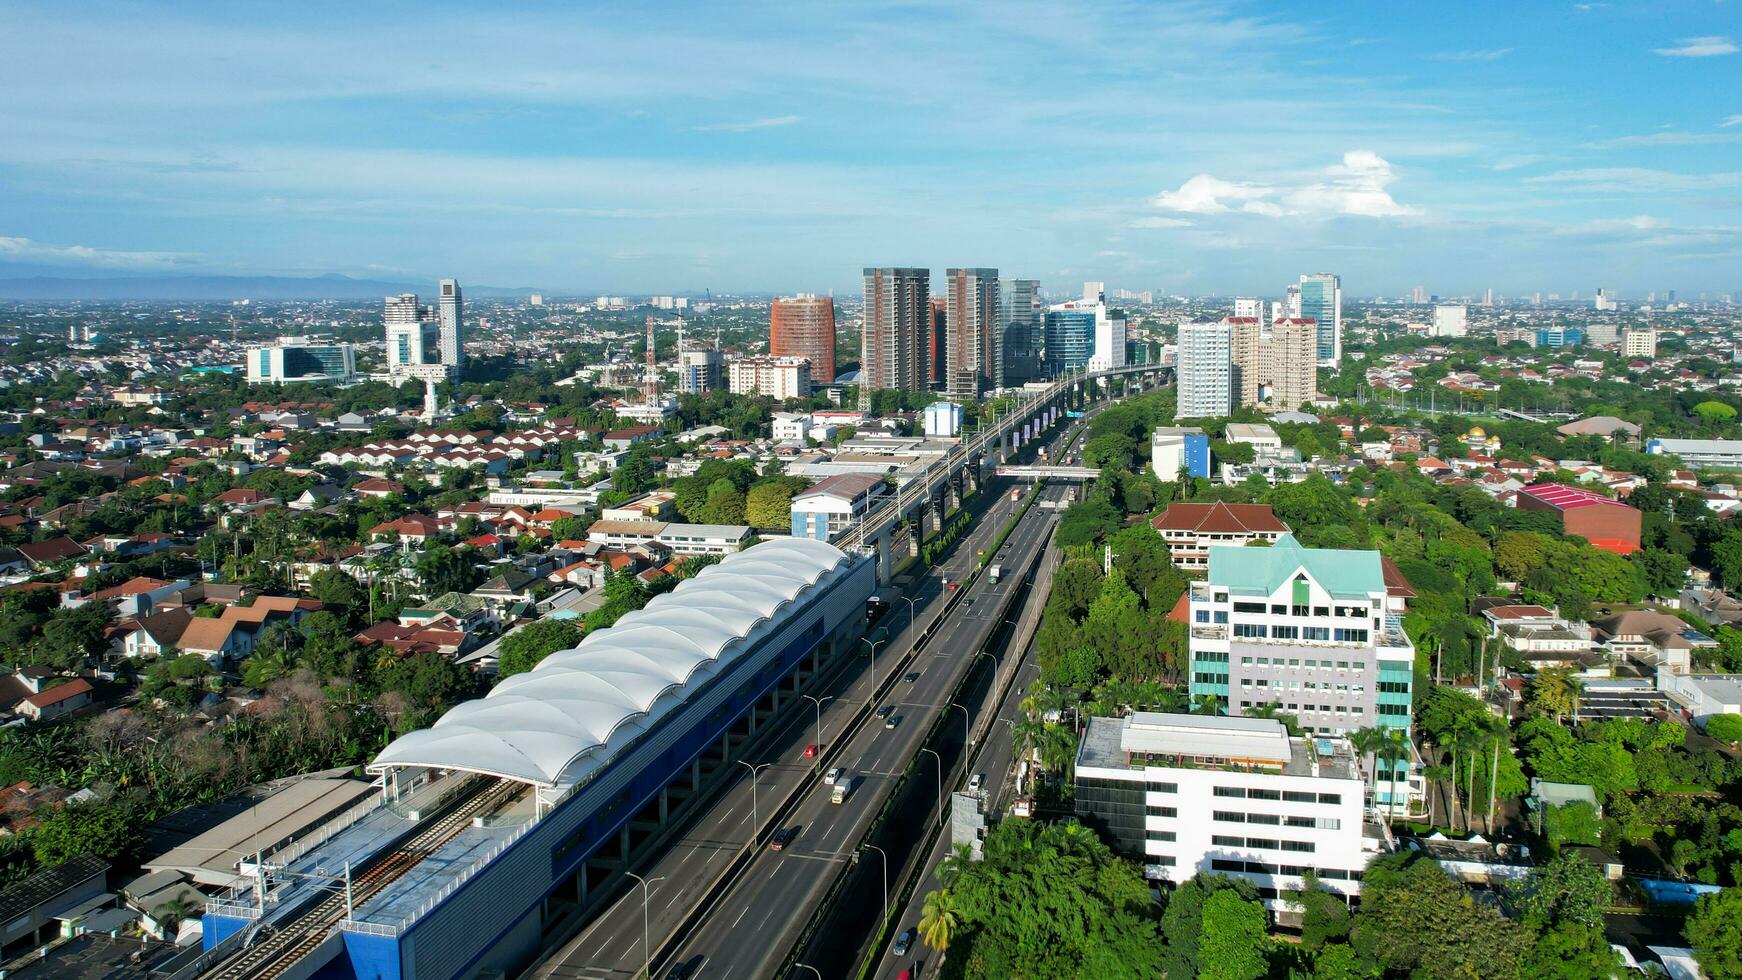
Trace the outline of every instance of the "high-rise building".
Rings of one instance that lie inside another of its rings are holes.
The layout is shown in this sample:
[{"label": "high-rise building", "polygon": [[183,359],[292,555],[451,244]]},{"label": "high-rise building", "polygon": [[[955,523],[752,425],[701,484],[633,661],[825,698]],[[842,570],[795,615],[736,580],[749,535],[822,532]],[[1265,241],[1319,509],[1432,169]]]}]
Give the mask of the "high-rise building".
[{"label": "high-rise building", "polygon": [[808,361],[800,357],[758,356],[733,360],[728,367],[729,389],[732,393],[767,396],[779,400],[810,397],[812,387]]},{"label": "high-rise building", "polygon": [[1251,317],[1236,317],[1222,320],[1230,328],[1236,392],[1241,405],[1280,411],[1294,411],[1317,398],[1316,324],[1308,318],[1292,318],[1266,323]]},{"label": "high-rise building", "polygon": [[777,298],[772,302],[770,318],[770,353],[775,356],[794,356],[806,358],[810,362],[812,380],[819,384],[831,384],[835,377],[836,335],[834,305],[831,298],[803,294],[793,297]]},{"label": "high-rise building", "polygon": [[411,378],[444,380],[449,377],[449,368],[441,361],[440,322],[428,306],[420,304],[416,293],[405,293],[384,300],[384,323],[386,339],[386,357],[389,376],[396,380]]},{"label": "high-rise building", "polygon": [[920,390],[925,386],[925,335],[929,317],[929,270],[922,268],[864,268],[864,315],[860,383],[862,398],[875,389]]},{"label": "high-rise building", "polygon": [[1657,346],[1656,331],[1650,328],[1634,328],[1624,332],[1622,336],[1623,356],[1630,358],[1655,358]]},{"label": "high-rise building", "polygon": [[1004,376],[1007,384],[1016,384],[1034,379],[1039,373],[1039,354],[1043,343],[1042,322],[1043,308],[1040,301],[1038,281],[1029,279],[1003,279],[1000,284],[999,296],[1002,309],[1003,338],[1002,343]]},{"label": "high-rise building", "polygon": [[1419,305],[1427,303],[1427,295],[1425,287],[1419,285],[1413,288],[1412,295],[1412,303]]},{"label": "high-rise building", "polygon": [[1430,335],[1436,337],[1464,337],[1468,335],[1467,308],[1461,304],[1442,304],[1435,306]]},{"label": "high-rise building", "polygon": [[1195,322],[1180,325],[1178,334],[1177,387],[1176,416],[1180,418],[1201,418],[1227,416],[1233,408],[1236,393],[1232,360],[1233,331],[1229,323]]},{"label": "high-rise building", "polygon": [[1000,321],[999,283],[997,270],[988,268],[951,268],[946,271],[946,293],[949,336],[947,389],[951,398],[961,401],[978,400],[983,392],[1003,386],[1002,329]]},{"label": "high-rise building", "polygon": [[1299,285],[1298,302],[1295,316],[1313,319],[1317,325],[1317,358],[1321,365],[1334,368],[1341,364],[1343,349],[1342,336],[1340,279],[1334,273],[1302,274]]},{"label": "high-rise building", "polygon": [[1340,735],[1369,726],[1407,731],[1410,724],[1415,650],[1401,623],[1403,599],[1390,595],[1379,552],[1305,548],[1290,534],[1278,538],[1270,548],[1210,547],[1207,579],[1189,590],[1192,697],[1215,695],[1230,714],[1240,715],[1274,702],[1311,734]]},{"label": "high-rise building", "polygon": [[1086,369],[1094,352],[1096,317],[1093,311],[1054,306],[1043,315],[1044,343],[1044,373],[1051,378],[1068,371]]},{"label": "high-rise building", "polygon": [[348,383],[355,377],[354,349],[350,344],[318,341],[308,337],[280,337],[274,345],[248,348],[245,357],[247,380],[251,383],[280,383],[313,382]]},{"label": "high-rise building", "polygon": [[948,329],[947,296],[933,296],[929,298],[927,324],[923,338],[924,386],[935,388],[944,386],[948,373]]},{"label": "high-rise building", "polygon": [[531,293],[529,299],[529,305],[535,307],[539,307],[544,305],[544,299],[542,294],[538,293]]},{"label": "high-rise building", "polygon": [[463,323],[464,307],[461,286],[453,279],[442,279],[439,284],[438,312],[439,316],[439,346],[442,363],[450,367],[449,378],[457,380],[464,375],[464,346]]},{"label": "high-rise building", "polygon": [[1264,320],[1264,300],[1255,298],[1236,298],[1233,317],[1237,319],[1243,319],[1248,318],[1256,320]]},{"label": "high-rise building", "polygon": [[678,369],[679,391],[686,394],[705,394],[721,388],[723,360],[719,351],[712,348],[684,349],[679,354]]},{"label": "high-rise building", "polygon": [[1488,307],[1494,306],[1495,302],[1494,292],[1491,287],[1484,290],[1483,306]]}]

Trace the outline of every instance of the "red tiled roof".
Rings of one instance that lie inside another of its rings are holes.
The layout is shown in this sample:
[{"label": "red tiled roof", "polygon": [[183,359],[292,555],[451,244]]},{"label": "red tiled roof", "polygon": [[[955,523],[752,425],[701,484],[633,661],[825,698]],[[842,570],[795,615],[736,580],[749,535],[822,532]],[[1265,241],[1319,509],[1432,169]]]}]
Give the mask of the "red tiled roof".
[{"label": "red tiled roof", "polygon": [[1172,504],[1151,523],[1156,529],[1222,533],[1286,533],[1290,529],[1275,516],[1269,504],[1230,504],[1219,501],[1207,504],[1179,503]]},{"label": "red tiled roof", "polygon": [[94,689],[90,683],[82,678],[77,678],[25,698],[24,701],[40,709],[68,700],[81,694],[91,693]]},{"label": "red tiled roof", "polygon": [[1587,489],[1558,483],[1539,483],[1526,486],[1519,491],[1559,510],[1566,510],[1580,507],[1600,505],[1626,506],[1611,498]]}]

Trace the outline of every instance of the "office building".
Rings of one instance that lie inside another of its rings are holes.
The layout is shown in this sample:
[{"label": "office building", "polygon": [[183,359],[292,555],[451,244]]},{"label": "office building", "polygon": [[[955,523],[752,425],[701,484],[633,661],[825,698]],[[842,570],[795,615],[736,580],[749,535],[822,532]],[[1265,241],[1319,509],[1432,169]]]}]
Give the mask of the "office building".
[{"label": "office building", "polygon": [[1232,358],[1233,328],[1225,322],[1194,322],[1180,325],[1178,334],[1177,389],[1176,416],[1180,418],[1201,418],[1227,416],[1233,410],[1236,394]]},{"label": "office building", "polygon": [[791,533],[794,537],[830,541],[859,522],[885,490],[884,478],[875,474],[842,474],[825,478],[793,497],[791,507]]},{"label": "office building", "polygon": [[1340,279],[1334,273],[1303,274],[1300,278],[1295,316],[1315,320],[1317,328],[1317,357],[1320,365],[1334,368],[1340,365],[1343,353]]},{"label": "office building", "polygon": [[1104,828],[1114,849],[1143,864],[1148,878],[1181,884],[1202,871],[1250,880],[1269,909],[1284,909],[1284,894],[1302,889],[1306,874],[1315,873],[1324,888],[1347,899],[1359,894],[1362,874],[1381,846],[1364,836],[1365,786],[1362,760],[1345,738],[1291,738],[1283,724],[1273,719],[1139,712],[1123,718],[1090,717],[1075,759],[1076,812],[1089,825]]},{"label": "office building", "polygon": [[712,348],[685,349],[678,354],[678,384],[680,392],[686,394],[706,394],[721,388],[723,359],[719,351]]},{"label": "office building", "polygon": [[1040,371],[1039,357],[1043,342],[1042,323],[1043,308],[1040,302],[1038,281],[1030,279],[1005,279],[1000,282],[999,295],[1003,328],[1002,350],[1005,384],[1014,385],[1036,379]]},{"label": "office building", "polygon": [[1045,374],[1050,377],[1056,377],[1068,371],[1086,369],[1095,349],[1096,316],[1093,311],[1053,307],[1043,315],[1044,345],[1043,365]]},{"label": "office building", "polygon": [[728,367],[728,386],[731,393],[758,395],[780,400],[810,397],[812,387],[808,361],[801,357],[758,356],[733,360]]},{"label": "office building", "polygon": [[927,333],[930,319],[929,270],[921,268],[864,268],[864,314],[860,382],[862,397],[876,389],[921,390],[926,386]]},{"label": "office building", "polygon": [[1189,477],[1209,478],[1211,457],[1207,435],[1203,429],[1195,427],[1158,427],[1152,434],[1151,466],[1158,479],[1168,483],[1178,480],[1183,470]]},{"label": "office building", "polygon": [[453,279],[442,279],[439,284],[438,312],[439,328],[439,349],[442,363],[449,367],[448,377],[453,380],[459,380],[464,374],[464,346],[463,323],[464,307],[461,286]]},{"label": "office building", "polygon": [[923,433],[929,438],[957,438],[960,434],[964,416],[964,411],[961,405],[946,401],[939,401],[926,406],[923,412]]},{"label": "office building", "polygon": [[391,379],[446,380],[451,377],[450,367],[442,361],[440,320],[430,307],[420,304],[416,293],[406,293],[384,299],[384,323],[386,338],[386,357],[389,375]]},{"label": "office building", "polygon": [[1126,320],[1110,315],[1103,301],[1095,305],[1095,348],[1090,360],[1089,369],[1096,372],[1113,370],[1126,366],[1128,337]]},{"label": "office building", "polygon": [[1391,597],[1379,552],[1303,548],[1291,534],[1284,534],[1270,548],[1210,547],[1207,580],[1190,586],[1191,695],[1215,695],[1233,716],[1273,702],[1312,733],[1337,735],[1368,727],[1408,730],[1411,715],[1414,649],[1401,624],[1402,599]]},{"label": "office building", "polygon": [[1578,346],[1584,344],[1585,336],[1583,328],[1555,328],[1538,328],[1533,335],[1534,342],[1533,346],[1538,348],[1557,349],[1569,346]]},{"label": "office building", "polygon": [[1603,288],[1599,288],[1596,292],[1593,303],[1594,311],[1616,311],[1619,307],[1617,300]]},{"label": "office building", "polygon": [[1230,331],[1236,391],[1241,405],[1276,411],[1294,411],[1312,403],[1317,397],[1317,327],[1310,319],[1290,318],[1266,323],[1256,318],[1236,317],[1221,321]]},{"label": "office building", "polygon": [[1003,387],[1002,327],[997,269],[981,268],[951,268],[946,271],[946,297],[948,332],[948,371],[946,387],[952,399],[963,401],[977,400],[983,392]]},{"label": "office building", "polygon": [[771,305],[770,322],[770,354],[774,356],[790,356],[806,358],[810,363],[812,381],[818,384],[830,384],[835,380],[836,333],[834,304],[831,298],[802,294],[792,297],[776,298]]},{"label": "office building", "polygon": [[1650,328],[1631,328],[1622,334],[1622,348],[1623,356],[1630,359],[1638,358],[1651,359],[1655,358],[1657,345],[1656,331]]},{"label": "office building", "polygon": [[1460,304],[1441,304],[1434,307],[1430,336],[1437,337],[1463,337],[1468,336],[1467,307]]},{"label": "office building", "polygon": [[250,383],[276,383],[321,382],[344,384],[355,379],[354,349],[351,344],[316,341],[308,337],[280,337],[274,345],[249,348],[245,355],[247,379]]}]

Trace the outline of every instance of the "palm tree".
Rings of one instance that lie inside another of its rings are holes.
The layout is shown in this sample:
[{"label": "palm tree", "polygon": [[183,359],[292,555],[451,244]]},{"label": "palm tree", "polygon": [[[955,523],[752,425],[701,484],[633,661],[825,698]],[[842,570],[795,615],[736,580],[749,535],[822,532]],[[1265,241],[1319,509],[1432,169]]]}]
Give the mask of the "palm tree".
[{"label": "palm tree", "polygon": [[1369,780],[1376,787],[1376,767],[1378,759],[1378,750],[1388,736],[1376,727],[1363,727],[1350,734],[1348,739],[1358,753],[1371,756]]},{"label": "palm tree", "polygon": [[941,888],[930,892],[925,897],[918,926],[921,935],[927,944],[940,952],[945,952],[959,924],[959,914],[954,897],[948,888]]},{"label": "palm tree", "polygon": [[949,855],[940,861],[936,874],[939,881],[945,891],[949,891],[974,862],[972,847],[967,844],[956,844]]},{"label": "palm tree", "polygon": [[1043,737],[1046,726],[1033,716],[1027,716],[1015,722],[1012,727],[1013,747],[1014,754],[1019,764],[1017,794],[1022,795],[1021,775],[1029,769],[1033,758],[1033,752]]},{"label": "palm tree", "polygon": [[[1423,775],[1428,782],[1429,796],[1429,823],[1433,823],[1432,791],[1435,787],[1439,787],[1439,793],[1443,803],[1446,794],[1442,782],[1448,775],[1449,771],[1447,766],[1436,764],[1424,768]],[[1455,830],[1452,814],[1451,805],[1447,802],[1447,827]]]},{"label": "palm tree", "polygon": [[1390,783],[1388,806],[1388,820],[1395,820],[1395,811],[1397,799],[1397,763],[1408,759],[1410,754],[1407,742],[1408,736],[1406,731],[1394,729],[1383,735],[1378,751],[1387,761]]},{"label": "palm tree", "polygon": [[1219,695],[1212,693],[1197,696],[1197,704],[1192,713],[1202,715],[1221,715],[1222,699]]}]

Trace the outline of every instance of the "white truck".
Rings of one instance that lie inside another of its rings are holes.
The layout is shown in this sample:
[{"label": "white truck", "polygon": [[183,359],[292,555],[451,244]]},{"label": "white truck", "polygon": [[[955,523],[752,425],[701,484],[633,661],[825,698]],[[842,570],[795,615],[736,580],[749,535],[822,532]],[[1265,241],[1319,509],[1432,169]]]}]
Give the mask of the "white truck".
[{"label": "white truck", "polygon": [[855,781],[854,777],[845,775],[837,778],[833,784],[830,803],[838,805],[844,803],[851,791]]},{"label": "white truck", "polygon": [[988,571],[989,581],[995,584],[1000,580],[1002,572],[1002,568],[1001,564],[995,563],[989,566]]}]

